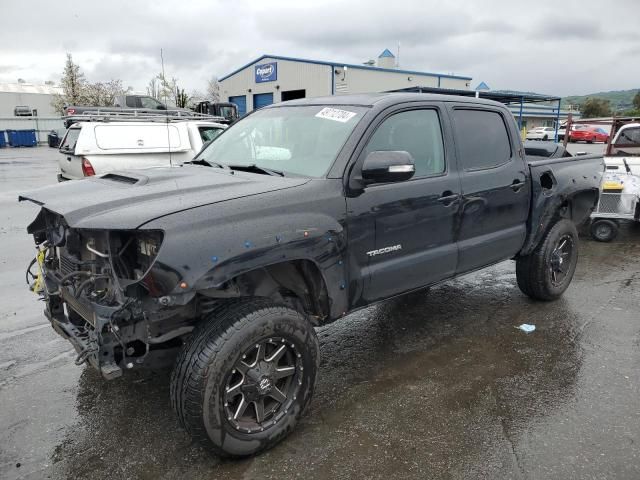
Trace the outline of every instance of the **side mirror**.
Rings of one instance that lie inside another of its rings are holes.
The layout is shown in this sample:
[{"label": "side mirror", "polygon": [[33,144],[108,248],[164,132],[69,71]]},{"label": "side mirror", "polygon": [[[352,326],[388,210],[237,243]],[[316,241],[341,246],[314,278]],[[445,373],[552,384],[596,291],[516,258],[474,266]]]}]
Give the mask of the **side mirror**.
[{"label": "side mirror", "polygon": [[158,105],[156,108],[156,109],[161,110],[167,110],[166,106],[162,105]]},{"label": "side mirror", "polygon": [[404,181],[409,179],[415,174],[415,166],[413,157],[406,151],[373,151],[368,154],[364,161],[362,169],[362,177],[365,183],[383,183]]}]

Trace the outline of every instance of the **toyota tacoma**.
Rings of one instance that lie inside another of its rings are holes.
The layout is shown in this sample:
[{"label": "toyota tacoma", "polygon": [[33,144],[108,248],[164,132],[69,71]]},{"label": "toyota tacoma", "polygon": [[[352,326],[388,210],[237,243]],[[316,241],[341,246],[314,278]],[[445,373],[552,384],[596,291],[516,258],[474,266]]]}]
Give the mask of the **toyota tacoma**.
[{"label": "toyota tacoma", "polygon": [[172,363],[170,400],[185,430],[223,456],[247,456],[273,446],[291,431],[310,402],[319,364],[319,346],[314,327],[332,322],[356,310],[509,259],[515,260],[517,283],[524,294],[541,302],[557,299],[570,284],[578,258],[577,225],[586,220],[596,204],[603,167],[602,156],[526,156],[513,115],[500,103],[468,97],[393,93],[294,100],[258,110],[231,126],[189,163],[179,167],[113,172],[20,195],[42,207],[29,228],[38,249],[28,271],[32,289],[45,300],[45,313],[56,332],[70,341],[78,353],[76,364],[88,363],[109,380],[140,368]]}]

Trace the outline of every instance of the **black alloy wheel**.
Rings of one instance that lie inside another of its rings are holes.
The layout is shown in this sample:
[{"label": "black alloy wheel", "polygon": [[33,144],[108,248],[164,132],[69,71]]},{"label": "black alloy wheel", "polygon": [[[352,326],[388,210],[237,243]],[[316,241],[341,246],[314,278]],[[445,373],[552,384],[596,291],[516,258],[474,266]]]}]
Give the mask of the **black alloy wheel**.
[{"label": "black alloy wheel", "polygon": [[247,433],[262,431],[273,426],[286,415],[297,395],[304,373],[301,356],[293,342],[281,337],[264,339],[248,349],[236,363],[230,373],[226,383],[224,405],[228,420],[235,429]]},{"label": "black alloy wheel", "polygon": [[565,280],[571,266],[570,260],[571,260],[574,247],[573,239],[569,234],[565,234],[558,240],[554,249],[551,253],[549,263],[550,280],[553,285],[557,287],[561,285]]}]

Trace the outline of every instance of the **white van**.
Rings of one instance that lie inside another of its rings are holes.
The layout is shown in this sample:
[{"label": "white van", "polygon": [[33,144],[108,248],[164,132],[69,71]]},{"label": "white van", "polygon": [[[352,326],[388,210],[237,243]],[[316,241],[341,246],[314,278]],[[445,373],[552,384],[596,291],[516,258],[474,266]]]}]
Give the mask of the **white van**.
[{"label": "white van", "polygon": [[179,165],[192,159],[202,148],[204,144],[216,138],[227,126],[209,121],[195,120],[162,122],[144,121],[81,122],[72,125],[68,130],[60,145],[59,172],[58,181],[78,179],[115,170],[137,169],[162,166]]}]

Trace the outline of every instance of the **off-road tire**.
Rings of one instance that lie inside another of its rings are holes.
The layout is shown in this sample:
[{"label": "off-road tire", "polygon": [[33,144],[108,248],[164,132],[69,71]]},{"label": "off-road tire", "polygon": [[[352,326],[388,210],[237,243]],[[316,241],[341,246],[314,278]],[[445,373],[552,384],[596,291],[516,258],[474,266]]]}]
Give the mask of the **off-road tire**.
[{"label": "off-road tire", "polygon": [[[220,306],[195,329],[178,356],[171,378],[170,394],[172,405],[182,425],[192,437],[210,447],[216,455],[227,457],[242,457],[256,454],[273,446],[286,437],[293,429],[311,400],[319,362],[319,345],[314,328],[304,315],[286,306],[264,299],[253,298]],[[301,368],[296,367],[296,393],[291,398],[289,408],[282,411],[279,419],[262,431],[258,429],[251,433],[240,431],[227,416],[225,402],[226,390],[234,368],[248,349],[260,342],[271,341],[271,337],[285,339],[298,354],[297,361]]]},{"label": "off-road tire", "polygon": [[590,232],[593,239],[600,242],[609,242],[615,239],[618,233],[619,227],[618,223],[613,220],[600,218],[592,221],[590,228]]},{"label": "off-road tire", "polygon": [[[557,222],[549,229],[540,243],[529,255],[519,256],[516,260],[516,273],[518,286],[523,293],[536,300],[549,301],[559,298],[569,286],[577,265],[578,251],[578,234],[575,226],[570,220],[562,219]],[[562,238],[570,238],[573,246],[571,252],[566,261],[570,262],[564,279],[558,284],[554,283],[551,271],[552,255]]]}]

